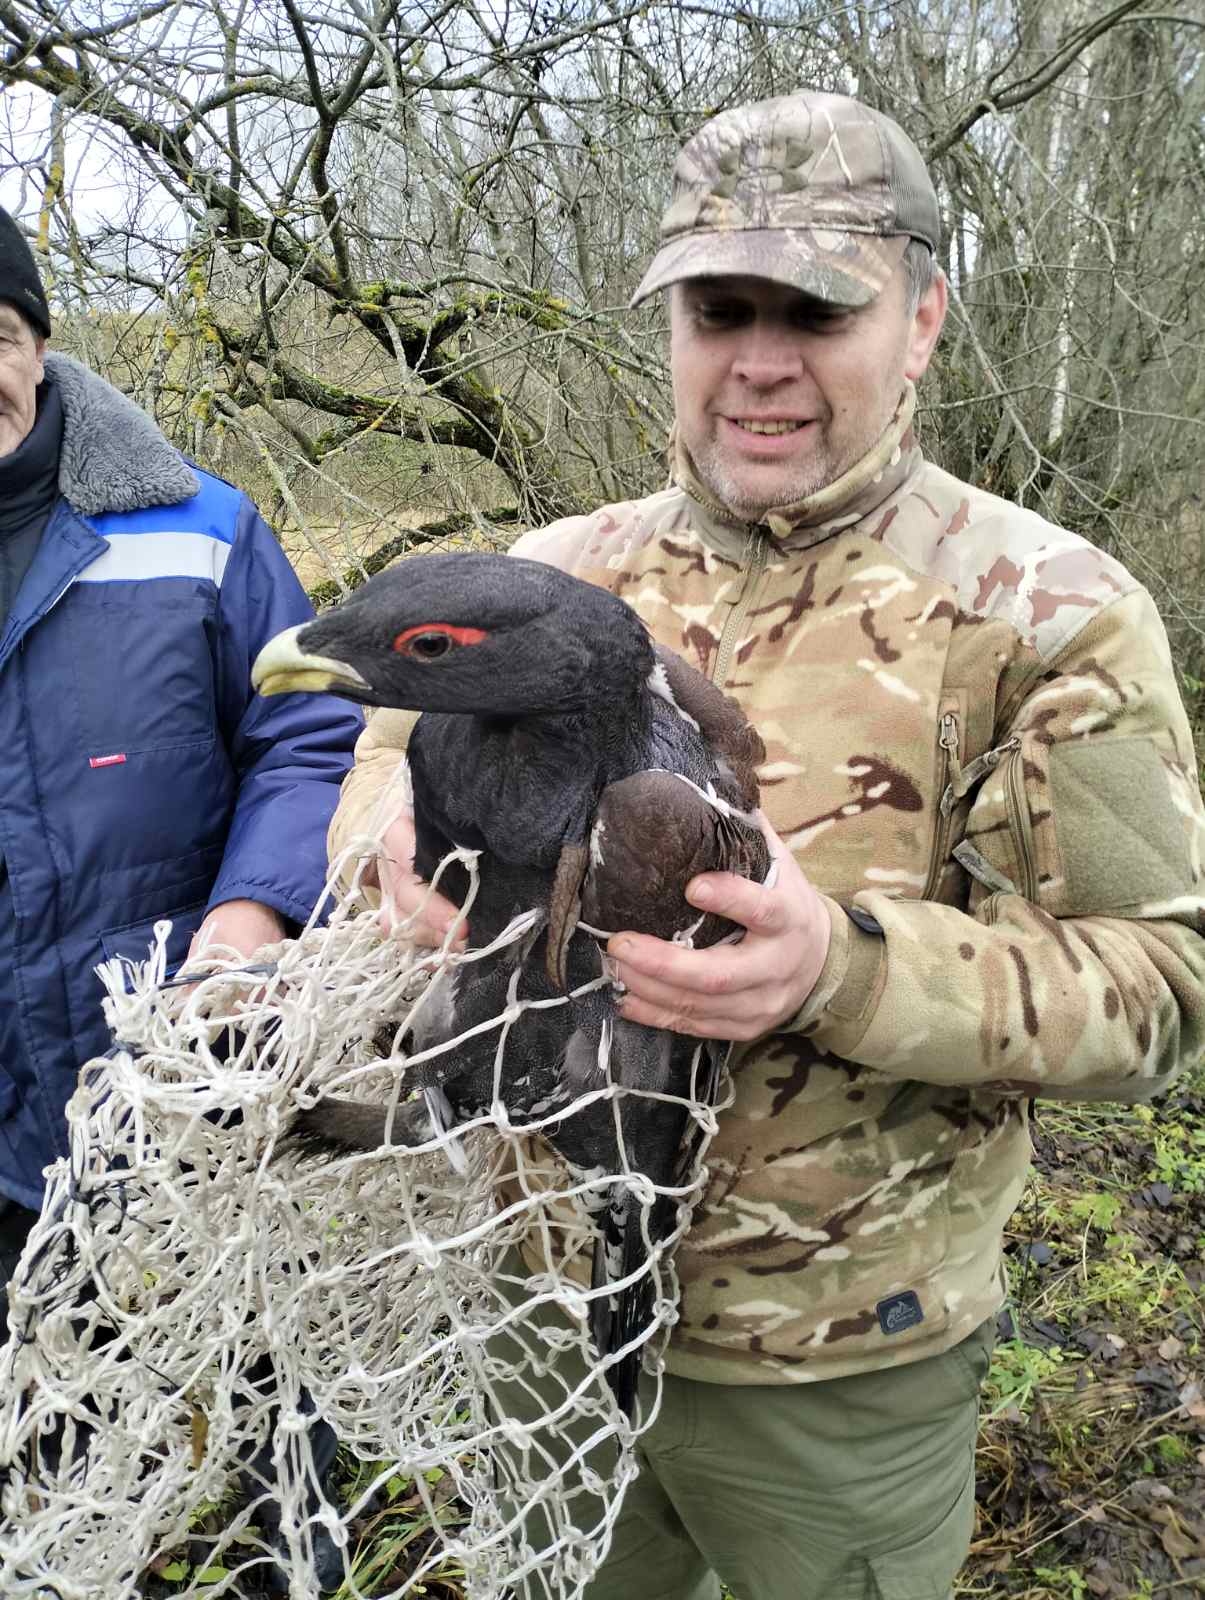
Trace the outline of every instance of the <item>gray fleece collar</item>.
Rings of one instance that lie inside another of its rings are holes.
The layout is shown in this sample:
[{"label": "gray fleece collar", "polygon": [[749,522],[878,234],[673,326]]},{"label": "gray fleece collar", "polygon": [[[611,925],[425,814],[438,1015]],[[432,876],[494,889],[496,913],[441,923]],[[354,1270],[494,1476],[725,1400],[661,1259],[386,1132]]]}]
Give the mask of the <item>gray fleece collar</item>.
[{"label": "gray fleece collar", "polygon": [[178,503],[198,493],[200,481],[150,418],[128,398],[69,356],[46,353],[45,375],[59,390],[63,411],[63,431],[59,470],[59,491],[79,513],[89,516]]}]

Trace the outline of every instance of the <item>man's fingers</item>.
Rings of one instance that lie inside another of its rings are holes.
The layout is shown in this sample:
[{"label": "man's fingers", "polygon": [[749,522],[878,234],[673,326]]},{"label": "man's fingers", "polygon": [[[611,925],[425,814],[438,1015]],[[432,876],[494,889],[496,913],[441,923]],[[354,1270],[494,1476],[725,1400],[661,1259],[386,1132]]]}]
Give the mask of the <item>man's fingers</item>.
[{"label": "man's fingers", "polygon": [[694,906],[722,916],[747,930],[741,941],[696,950],[630,931],[618,933],[607,945],[615,976],[627,991],[621,1003],[622,1015],[634,1022],[701,1037],[748,1040],[773,1030],[798,1012],[822,968],[829,941],[829,916],[825,904],[789,856],[778,855],[781,842],[767,834],[780,873],[772,888],[729,874],[701,874],[688,886],[687,897]]},{"label": "man's fingers", "polygon": [[719,1017],[695,1015],[689,1005],[667,1006],[654,1004],[629,995],[622,1000],[621,1011],[624,1020],[693,1037],[741,1041],[759,1036],[757,1025],[743,1017]]},{"label": "man's fingers", "polygon": [[724,917],[746,928],[750,933],[760,936],[773,936],[786,930],[791,920],[790,904],[778,891],[731,873],[711,873],[698,876],[687,885],[686,898],[696,908]]},{"label": "man's fingers", "polygon": [[711,995],[641,979],[637,988],[629,988],[619,1000],[620,1013],[625,1020],[696,1037],[730,1040],[745,1040],[760,1036],[772,1024],[779,990],[777,986],[755,990],[741,988],[731,993]]},{"label": "man's fingers", "polygon": [[682,990],[708,996],[718,996],[741,984],[743,963],[734,960],[738,952],[733,946],[710,947],[704,950],[693,950],[646,935],[624,933],[612,938],[606,950],[615,966],[616,977],[632,992],[648,998],[661,995],[667,990]]},{"label": "man's fingers", "polygon": [[[743,1041],[759,1037],[798,1009],[799,999],[793,998],[788,985],[778,982],[733,987],[731,991],[712,994],[674,986],[629,972],[630,981],[618,1004],[625,1020],[698,1037]],[[616,969],[620,982],[624,982],[624,970],[621,964]]]}]

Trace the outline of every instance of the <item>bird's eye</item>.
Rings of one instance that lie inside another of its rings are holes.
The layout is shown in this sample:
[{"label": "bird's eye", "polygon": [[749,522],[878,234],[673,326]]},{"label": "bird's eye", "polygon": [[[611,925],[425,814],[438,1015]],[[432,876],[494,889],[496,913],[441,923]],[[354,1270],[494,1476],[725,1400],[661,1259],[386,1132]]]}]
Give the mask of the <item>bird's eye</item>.
[{"label": "bird's eye", "polygon": [[396,653],[424,662],[434,661],[446,655],[452,648],[475,645],[486,639],[486,632],[476,628],[445,623],[429,623],[412,626],[396,636],[393,642],[393,649]]},{"label": "bird's eye", "polygon": [[446,633],[431,632],[417,635],[408,641],[406,653],[424,660],[434,660],[446,654],[452,647],[452,641]]}]

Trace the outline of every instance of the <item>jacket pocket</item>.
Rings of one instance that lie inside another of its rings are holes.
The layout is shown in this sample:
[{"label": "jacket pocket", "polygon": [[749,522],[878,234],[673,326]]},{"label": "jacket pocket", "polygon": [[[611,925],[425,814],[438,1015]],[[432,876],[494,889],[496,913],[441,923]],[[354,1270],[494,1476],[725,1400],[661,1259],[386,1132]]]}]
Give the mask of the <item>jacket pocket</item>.
[{"label": "jacket pocket", "polygon": [[191,580],[167,580],[134,586],[136,594],[118,601],[107,594],[112,585],[77,583],[62,602],[63,616],[56,619],[56,646],[71,663],[73,699],[81,753],[94,761],[212,742],[218,729],[211,641],[213,596]]},{"label": "jacket pocket", "polygon": [[1027,758],[1026,745],[1028,741],[1023,740],[1021,746],[1006,762],[1003,768],[1007,811],[1018,871],[1017,891],[1028,901],[1035,904],[1039,897],[1039,872],[1035,823],[1049,818],[1050,809],[1046,793],[1044,763],[1039,767]]},{"label": "jacket pocket", "polygon": [[955,822],[955,814],[960,796],[958,786],[961,779],[966,723],[964,696],[955,690],[943,696],[939,707],[936,780],[934,791],[936,814],[930,861],[922,896],[924,900],[941,899],[940,888],[950,860],[949,848]]},{"label": "jacket pocket", "polygon": [[[128,967],[149,961],[155,946],[155,927],[159,922],[170,921],[171,925],[166,942],[166,976],[172,975],[185,960],[193,936],[203,921],[208,899],[202,900],[101,932],[100,940],[105,960],[119,959]],[[127,971],[127,990],[131,987]]]},{"label": "jacket pocket", "polygon": [[1013,737],[981,758],[983,773],[967,820],[964,836],[952,854],[974,881],[969,908],[975,913],[990,894],[1018,894],[1035,903],[1046,877],[1040,858],[1042,828],[1050,817],[1044,748],[1030,735]]}]

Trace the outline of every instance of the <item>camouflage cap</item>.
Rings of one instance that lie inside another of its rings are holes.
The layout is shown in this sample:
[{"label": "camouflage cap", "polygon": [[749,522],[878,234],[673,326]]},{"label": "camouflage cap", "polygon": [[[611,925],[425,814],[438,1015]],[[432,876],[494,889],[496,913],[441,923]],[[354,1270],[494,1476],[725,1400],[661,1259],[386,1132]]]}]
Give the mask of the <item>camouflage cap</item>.
[{"label": "camouflage cap", "polygon": [[733,108],[708,121],[684,146],[675,162],[672,200],[661,222],[661,246],[631,301],[633,306],[670,283],[689,278],[726,275],[763,277],[842,305],[865,305],[882,291],[901,259],[908,237],[920,240],[936,251],[941,233],[936,194],[919,150],[894,121],[847,96],[804,90],[794,94]]}]

